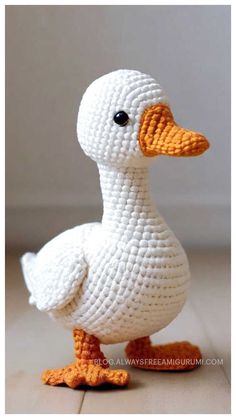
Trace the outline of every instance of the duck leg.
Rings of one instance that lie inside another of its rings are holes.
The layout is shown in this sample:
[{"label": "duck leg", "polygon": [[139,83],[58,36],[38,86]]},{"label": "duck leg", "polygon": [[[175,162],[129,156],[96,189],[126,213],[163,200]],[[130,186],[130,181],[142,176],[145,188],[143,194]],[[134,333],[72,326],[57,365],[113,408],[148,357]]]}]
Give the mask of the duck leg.
[{"label": "duck leg", "polygon": [[199,362],[202,358],[199,348],[186,341],[172,343],[161,345],[152,345],[149,337],[144,337],[129,342],[125,350],[128,358],[132,366],[139,368],[155,370],[177,371],[184,370],[190,370],[195,368],[201,364]]},{"label": "duck leg", "polygon": [[70,387],[75,388],[80,385],[83,384],[91,386],[98,386],[104,383],[108,383],[120,386],[124,386],[128,384],[129,378],[128,373],[124,370],[110,370],[108,367],[108,363],[103,353],[101,352],[99,340],[95,336],[89,335],[82,330],[74,329],[73,333],[74,339],[75,354],[76,358],[75,362],[62,368],[56,369],[45,370],[42,375],[42,380],[44,384],[54,385],[53,386],[64,383]]}]

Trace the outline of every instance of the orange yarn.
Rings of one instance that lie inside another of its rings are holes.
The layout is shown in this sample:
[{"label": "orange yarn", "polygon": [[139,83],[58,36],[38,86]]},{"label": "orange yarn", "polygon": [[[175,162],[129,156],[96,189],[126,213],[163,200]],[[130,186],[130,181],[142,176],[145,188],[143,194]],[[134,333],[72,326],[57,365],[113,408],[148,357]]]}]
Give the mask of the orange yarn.
[{"label": "orange yarn", "polygon": [[157,104],[145,109],[142,115],[139,136],[139,141],[142,152],[147,156],[155,156],[161,154],[179,157],[180,156],[196,156],[201,154],[210,147],[207,139],[201,134],[179,127],[175,122],[169,106],[162,104]]},{"label": "orange yarn", "polygon": [[[75,388],[80,385],[98,386],[104,383],[108,383],[119,386],[124,386],[128,384],[129,380],[128,372],[124,370],[109,370],[108,363],[104,355],[100,349],[100,345],[97,338],[86,333],[82,330],[75,329],[73,332],[75,344],[75,349],[76,361],[62,368],[46,370],[42,376],[43,383],[55,386],[64,383],[71,388]],[[129,342],[126,348],[126,353],[131,365],[142,369],[178,371],[179,370],[190,370],[196,368],[202,358],[201,352],[198,347],[184,341],[163,345],[151,345],[150,337],[145,337]]]},{"label": "orange yarn", "polygon": [[98,364],[103,366],[103,368],[108,368],[108,363],[103,353],[100,349],[100,345],[99,341],[95,336],[89,335],[85,332],[82,330],[74,329],[73,331],[74,343],[75,355],[78,360],[98,362],[100,363]]},{"label": "orange yarn", "polygon": [[68,385],[69,387],[74,388],[82,384],[93,386],[98,386],[104,383],[108,383],[119,386],[124,386],[128,384],[129,376],[125,370],[111,370],[108,368],[108,364],[104,355],[101,351],[99,342],[97,338],[86,333],[82,330],[75,329],[73,333],[75,345],[74,344],[76,359],[75,363],[70,364],[63,368],[46,370],[42,376],[43,383],[55,386],[64,383]]},{"label": "orange yarn", "polygon": [[129,342],[126,348],[126,354],[132,366],[144,369],[177,371],[178,370],[190,370],[195,368],[199,365],[198,361],[202,360],[202,356],[199,348],[186,341],[162,345],[158,345],[152,346],[149,337],[145,337]]}]

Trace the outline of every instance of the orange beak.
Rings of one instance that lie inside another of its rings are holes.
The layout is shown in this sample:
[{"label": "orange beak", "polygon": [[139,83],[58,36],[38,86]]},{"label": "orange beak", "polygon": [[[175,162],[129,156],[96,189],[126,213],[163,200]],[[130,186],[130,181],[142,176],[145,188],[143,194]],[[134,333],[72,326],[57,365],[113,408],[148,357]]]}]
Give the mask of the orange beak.
[{"label": "orange beak", "polygon": [[145,156],[149,156],[166,155],[178,157],[198,156],[204,152],[209,148],[209,144],[206,138],[201,134],[179,127],[175,122],[170,109],[168,105],[160,103],[145,109],[141,118],[141,124],[139,134],[139,143],[142,151]]}]

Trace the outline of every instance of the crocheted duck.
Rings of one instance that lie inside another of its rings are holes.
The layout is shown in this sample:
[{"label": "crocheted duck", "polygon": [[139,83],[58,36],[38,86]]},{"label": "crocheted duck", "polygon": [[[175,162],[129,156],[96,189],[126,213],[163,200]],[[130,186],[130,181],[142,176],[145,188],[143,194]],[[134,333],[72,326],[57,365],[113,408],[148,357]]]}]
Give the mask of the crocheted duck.
[{"label": "crocheted duck", "polygon": [[200,349],[188,342],[177,342],[165,345],[152,345],[149,336],[167,326],[180,312],[185,302],[190,275],[186,254],[175,236],[156,209],[149,192],[148,168],[155,156],[198,156],[208,149],[209,143],[203,135],[182,128],[176,124],[166,97],[161,87],[151,76],[132,70],[118,70],[99,78],[90,85],[83,96],[79,110],[77,130],[79,142],[85,153],[96,162],[99,170],[104,209],[101,223],[90,223],[75,227],[59,235],[44,246],[37,254],[27,252],[21,259],[24,276],[30,295],[30,302],[66,327],[73,330],[75,345],[75,362],[63,368],[47,370],[42,375],[43,382],[52,385],[64,383],[73,388],[81,384],[96,386],[106,382],[121,386],[128,384],[128,372],[121,369],[111,370],[99,345],[128,341],[126,353],[133,366],[149,369],[163,370],[170,369],[193,369],[201,358]]}]

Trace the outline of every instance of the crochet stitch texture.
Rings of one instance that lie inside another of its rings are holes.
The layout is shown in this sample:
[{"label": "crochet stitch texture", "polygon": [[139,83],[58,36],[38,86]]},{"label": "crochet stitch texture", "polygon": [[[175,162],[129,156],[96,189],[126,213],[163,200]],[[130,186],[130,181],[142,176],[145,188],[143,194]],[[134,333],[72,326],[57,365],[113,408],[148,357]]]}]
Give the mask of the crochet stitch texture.
[{"label": "crochet stitch texture", "polygon": [[[187,258],[181,245],[156,209],[149,192],[148,169],[154,155],[167,154],[179,156],[196,155],[200,154],[208,148],[207,140],[201,135],[178,128],[174,121],[165,95],[161,87],[152,77],[133,70],[118,70],[102,77],[92,83],[84,94],[79,110],[77,131],[79,141],[84,152],[96,161],[99,170],[104,209],[102,222],[78,226],[59,235],[44,246],[37,254],[28,253],[22,257],[22,265],[26,283],[31,295],[30,302],[66,327],[73,329],[81,329],[106,344],[138,339],[153,334],[166,326],[175,318],[182,308],[186,299],[190,276]],[[120,111],[126,112],[130,118],[125,126],[120,126],[114,122],[114,115]]]},{"label": "crochet stitch texture", "polygon": [[127,372],[123,370],[110,370],[103,353],[101,352],[98,339],[94,336],[90,336],[81,330],[77,330],[75,329],[73,333],[75,344],[75,350],[76,362],[73,363],[65,367],[54,370],[47,370],[43,372],[42,379],[43,383],[53,385],[53,386],[64,383],[68,385],[71,388],[76,388],[78,385],[85,384],[92,386],[98,386],[104,383],[107,383],[119,386],[127,385],[129,381],[129,376]]}]

